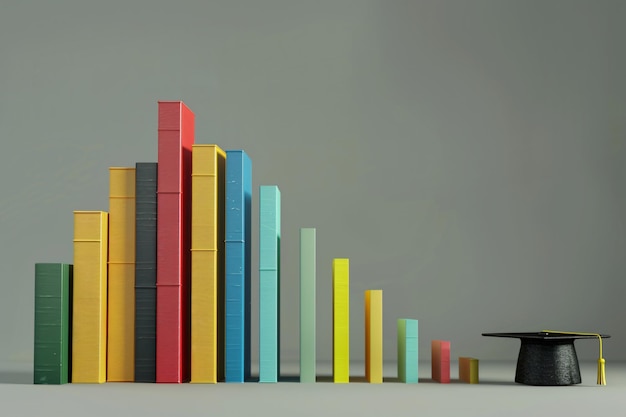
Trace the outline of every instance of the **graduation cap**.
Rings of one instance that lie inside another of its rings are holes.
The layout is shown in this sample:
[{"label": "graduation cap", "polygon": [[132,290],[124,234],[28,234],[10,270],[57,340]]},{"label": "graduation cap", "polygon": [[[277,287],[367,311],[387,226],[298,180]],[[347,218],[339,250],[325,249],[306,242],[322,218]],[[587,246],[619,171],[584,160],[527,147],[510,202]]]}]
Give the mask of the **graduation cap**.
[{"label": "graduation cap", "polygon": [[[599,357],[598,361],[597,382],[598,385],[606,385],[605,364],[605,359],[603,358],[602,341],[603,336],[601,335],[602,334],[592,333],[573,332],[561,331],[543,330],[541,331],[547,334],[558,334],[571,335],[592,336],[597,337],[599,342]],[[604,336],[605,337],[611,337],[609,336]]]},{"label": "graduation cap", "polygon": [[541,332],[511,333],[483,333],[483,336],[517,338],[521,340],[521,344],[518,359],[515,378],[515,382],[530,385],[568,385],[581,383],[580,369],[574,345],[574,341],[578,339],[589,339],[598,338],[600,343],[600,357],[598,361],[598,385],[606,385],[605,370],[605,362],[602,356],[602,340],[611,336],[594,333],[571,332],[546,330]]}]

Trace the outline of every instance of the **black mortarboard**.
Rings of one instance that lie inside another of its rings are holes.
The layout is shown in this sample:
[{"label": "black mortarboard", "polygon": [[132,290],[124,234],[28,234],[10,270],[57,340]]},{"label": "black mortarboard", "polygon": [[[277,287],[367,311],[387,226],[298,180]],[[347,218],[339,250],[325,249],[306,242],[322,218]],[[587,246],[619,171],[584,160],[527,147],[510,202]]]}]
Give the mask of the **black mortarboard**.
[{"label": "black mortarboard", "polygon": [[574,340],[583,339],[598,338],[600,345],[600,353],[598,361],[598,377],[597,384],[606,385],[605,370],[605,361],[602,356],[602,339],[611,336],[594,333],[572,332],[545,330],[540,332],[506,333],[483,333],[483,336],[517,338],[521,339],[521,345],[517,365],[515,381],[519,383],[530,385],[567,385],[581,383],[579,364],[574,346]]}]

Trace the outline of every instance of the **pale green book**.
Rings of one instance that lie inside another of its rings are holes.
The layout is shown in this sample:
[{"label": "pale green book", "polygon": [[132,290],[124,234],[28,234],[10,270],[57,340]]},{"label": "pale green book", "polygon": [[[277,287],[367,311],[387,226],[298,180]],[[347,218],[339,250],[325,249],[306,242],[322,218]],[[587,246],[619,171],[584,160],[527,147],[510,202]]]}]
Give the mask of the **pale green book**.
[{"label": "pale green book", "polygon": [[316,228],[301,228],[300,231],[300,382],[316,382],[316,322],[315,318],[316,312],[315,308],[316,292]]}]

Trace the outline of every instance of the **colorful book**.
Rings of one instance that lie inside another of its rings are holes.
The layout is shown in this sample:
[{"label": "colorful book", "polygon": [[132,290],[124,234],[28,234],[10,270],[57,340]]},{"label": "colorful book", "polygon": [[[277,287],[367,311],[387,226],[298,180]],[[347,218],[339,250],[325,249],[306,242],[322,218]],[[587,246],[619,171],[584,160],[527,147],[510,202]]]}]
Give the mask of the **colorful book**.
[{"label": "colorful book", "polygon": [[316,382],[316,312],[315,308],[316,298],[316,228],[301,228],[300,231],[300,382]]},{"label": "colorful book", "polygon": [[225,382],[241,383],[250,378],[251,353],[250,348],[251,338],[251,215],[252,182],[251,169],[251,160],[243,150],[227,150],[226,154],[225,229],[225,274],[226,278],[225,299]]},{"label": "colorful book", "polygon": [[218,364],[223,364],[223,350],[217,347],[223,345],[223,336],[218,338],[218,330],[224,329],[224,223],[225,153],[219,146],[194,144],[192,148],[192,196],[191,229],[191,383],[218,383]]},{"label": "colorful book", "polygon": [[397,359],[398,377],[401,382],[408,383],[418,383],[418,320],[408,319],[398,319],[397,324]]},{"label": "colorful book", "polygon": [[64,384],[69,382],[70,372],[70,358],[72,274],[72,265],[60,263],[35,263],[34,335],[34,359],[33,378],[34,384]]},{"label": "colorful book", "polygon": [[108,300],[107,366],[107,381],[118,382],[129,382],[134,380],[134,352],[135,296],[134,292],[135,276],[135,168],[123,168],[111,167],[110,171],[109,204],[109,223]]},{"label": "colorful book", "polygon": [[194,140],[194,114],[182,101],[159,101],[158,106],[158,176],[157,261],[157,300],[156,381],[164,383],[181,383],[189,380],[190,368],[190,346],[189,339],[190,327],[189,289],[190,275],[190,227],[191,157]]},{"label": "colorful book", "polygon": [[277,382],[280,375],[280,279],[280,192],[277,186],[261,186],[259,190],[259,335],[260,339],[259,346],[259,382]]},{"label": "colorful book", "polygon": [[450,341],[434,340],[431,343],[431,350],[432,358],[431,362],[432,374],[432,379],[437,382],[442,383],[450,383]]},{"label": "colorful book", "polygon": [[382,290],[365,290],[365,372],[366,380],[371,383],[383,383],[383,326],[382,322],[383,312],[383,294]]},{"label": "colorful book", "polygon": [[72,373],[71,379],[73,383],[103,383],[106,379],[107,324],[107,270],[108,248],[108,213],[100,211],[74,211],[73,299],[72,304]]},{"label": "colorful book", "polygon": [[467,357],[459,357],[459,379],[464,382],[471,384],[479,384],[479,360],[475,358]]},{"label": "colorful book", "polygon": [[136,163],[136,195],[135,206],[136,219],[135,223],[136,231],[135,241],[136,245],[135,256],[135,371],[134,382],[156,382],[156,296],[157,220],[157,163],[150,162],[148,163]]},{"label": "colorful book", "polygon": [[333,379],[335,383],[349,383],[350,364],[349,333],[349,259],[345,258],[337,258],[333,260],[332,270],[333,280]]}]

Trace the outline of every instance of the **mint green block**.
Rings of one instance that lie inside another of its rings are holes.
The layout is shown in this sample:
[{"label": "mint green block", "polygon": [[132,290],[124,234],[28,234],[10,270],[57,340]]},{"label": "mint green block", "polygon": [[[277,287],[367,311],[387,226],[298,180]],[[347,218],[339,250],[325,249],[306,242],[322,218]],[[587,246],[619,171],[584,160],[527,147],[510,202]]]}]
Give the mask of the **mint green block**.
[{"label": "mint green block", "polygon": [[277,186],[261,186],[259,190],[259,382],[278,382],[280,375],[280,235],[280,192]]},{"label": "mint green block", "polygon": [[408,383],[418,383],[418,320],[408,319],[398,319],[397,324],[397,367],[398,377],[401,382]]}]

